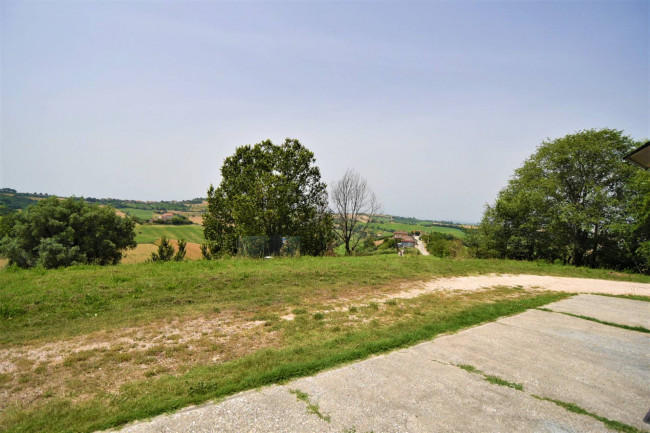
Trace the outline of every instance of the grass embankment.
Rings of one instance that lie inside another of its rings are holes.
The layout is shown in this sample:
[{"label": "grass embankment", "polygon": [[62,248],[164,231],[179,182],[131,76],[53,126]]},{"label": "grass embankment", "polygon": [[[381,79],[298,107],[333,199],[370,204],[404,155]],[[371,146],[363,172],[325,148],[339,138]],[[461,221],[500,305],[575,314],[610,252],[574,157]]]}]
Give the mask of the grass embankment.
[{"label": "grass embankment", "polygon": [[373,257],[237,260],[74,268],[62,270],[0,271],[0,349],[6,373],[0,374],[0,391],[8,397],[0,405],[0,428],[12,431],[94,431],[248,389],[316,372],[323,369],[407,345],[561,299],[567,294],[539,293],[503,287],[469,293],[434,293],[407,300],[376,301],[379,295],[403,290],[400,283],[434,277],[483,273],[530,273],[650,281],[647,277],[518,262],[492,261],[453,261],[424,257],[377,256]]}]

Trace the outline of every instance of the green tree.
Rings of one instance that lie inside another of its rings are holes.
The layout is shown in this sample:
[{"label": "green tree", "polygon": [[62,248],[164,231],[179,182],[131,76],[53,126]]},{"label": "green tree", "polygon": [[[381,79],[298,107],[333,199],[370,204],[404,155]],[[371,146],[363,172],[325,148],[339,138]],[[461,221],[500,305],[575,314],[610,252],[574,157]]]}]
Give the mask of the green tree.
[{"label": "green tree", "polygon": [[50,197],[30,206],[21,213],[3,218],[1,231],[0,250],[9,259],[9,263],[25,268],[39,265],[48,268],[90,263],[104,265],[117,263],[121,260],[123,250],[136,247],[134,227],[135,223],[129,218],[122,218],[116,215],[114,208],[102,207],[72,198],[61,200],[55,197]]},{"label": "green tree", "polygon": [[310,255],[321,255],[329,246],[332,240],[332,221],[327,209],[327,187],[322,181],[313,153],[294,139],[286,139],[282,145],[275,145],[269,140],[253,145],[240,146],[231,157],[226,158],[221,169],[222,181],[217,189],[210,185],[208,192],[208,208],[204,218],[204,234],[210,245],[210,253],[216,255],[237,253],[237,240],[242,236],[265,236],[276,239],[283,235],[300,237],[300,253]]},{"label": "green tree", "polygon": [[640,271],[646,273],[650,272],[650,171],[646,170],[637,169],[629,182],[629,186],[626,190],[625,200],[627,213],[627,218],[621,221],[616,225],[615,230],[617,234],[622,241],[622,246],[628,257],[634,264],[635,268]]},{"label": "green tree", "polygon": [[186,241],[183,239],[179,239],[177,242],[178,247],[178,251],[175,253],[174,258],[175,261],[181,261],[185,258],[186,252]]},{"label": "green tree", "polygon": [[212,255],[210,246],[208,243],[204,243],[200,245],[200,249],[203,259],[207,260],[211,260],[212,259]]},{"label": "green tree", "polygon": [[174,249],[172,245],[168,239],[164,236],[162,236],[159,242],[158,246],[158,250],[151,253],[151,261],[155,262],[159,262],[170,261],[174,256]]},{"label": "green tree", "polygon": [[[601,129],[581,131],[558,139],[543,142],[515,173],[507,186],[500,192],[494,205],[487,206],[479,229],[471,240],[478,245],[478,256],[535,260],[533,259],[557,260],[579,266],[626,268],[633,267],[643,249],[641,235],[645,227],[642,222],[643,193],[635,190],[634,178],[645,176],[623,160],[623,156],[639,144],[618,130]],[[640,203],[634,211],[635,203]]]}]

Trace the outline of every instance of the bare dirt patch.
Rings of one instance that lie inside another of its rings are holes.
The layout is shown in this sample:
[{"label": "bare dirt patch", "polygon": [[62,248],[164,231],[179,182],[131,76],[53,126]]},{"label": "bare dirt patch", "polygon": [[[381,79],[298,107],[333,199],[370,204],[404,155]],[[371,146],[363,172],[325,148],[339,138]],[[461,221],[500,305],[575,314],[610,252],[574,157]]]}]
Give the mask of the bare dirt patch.
[{"label": "bare dirt patch", "polygon": [[101,331],[51,343],[28,345],[0,350],[0,375],[7,379],[0,382],[0,410],[11,404],[29,405],[44,396],[60,395],[79,401],[96,394],[98,389],[115,393],[122,384],[162,374],[178,374],[184,372],[190,365],[198,363],[217,363],[240,357],[264,347],[272,347],[278,344],[278,334],[263,326],[264,322],[222,313],[209,317],[199,317],[188,320],[175,319],[139,327],[133,327],[110,331]]}]

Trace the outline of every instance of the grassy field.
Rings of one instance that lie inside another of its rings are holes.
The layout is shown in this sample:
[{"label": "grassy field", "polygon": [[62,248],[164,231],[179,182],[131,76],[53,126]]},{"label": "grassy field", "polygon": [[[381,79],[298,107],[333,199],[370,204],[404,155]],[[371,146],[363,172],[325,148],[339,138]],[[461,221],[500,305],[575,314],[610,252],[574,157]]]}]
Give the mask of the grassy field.
[{"label": "grassy field", "polygon": [[139,244],[152,244],[159,240],[163,235],[170,239],[175,239],[177,240],[182,238],[189,242],[200,244],[205,242],[205,239],[203,235],[203,227],[195,224],[189,225],[164,225],[149,224],[145,225],[136,225],[136,242]]},{"label": "grassy field", "polygon": [[143,209],[127,208],[118,208],[118,210],[130,216],[133,216],[144,220],[148,220],[152,219],[154,214],[152,210]]},{"label": "grassy field", "polygon": [[451,234],[459,238],[465,238],[466,234],[462,230],[448,227],[434,226],[426,226],[422,224],[412,224],[389,222],[383,222],[379,223],[370,223],[369,226],[374,233],[381,232],[387,234],[383,232],[405,231],[409,232],[418,230],[424,233],[436,232],[440,233]]},{"label": "grassy field", "polygon": [[376,301],[379,297],[403,290],[405,284],[441,276],[468,275],[487,273],[526,273],[629,280],[650,282],[648,276],[534,263],[490,260],[453,261],[422,256],[387,256],[253,260],[241,259],[131,265],[108,267],[85,266],[58,270],[0,270],[0,354],[5,370],[0,375],[0,392],[9,397],[0,402],[0,431],[94,431],[248,389],[304,375],[413,343],[558,300],[568,295],[501,287],[469,293],[434,293],[411,299]]}]

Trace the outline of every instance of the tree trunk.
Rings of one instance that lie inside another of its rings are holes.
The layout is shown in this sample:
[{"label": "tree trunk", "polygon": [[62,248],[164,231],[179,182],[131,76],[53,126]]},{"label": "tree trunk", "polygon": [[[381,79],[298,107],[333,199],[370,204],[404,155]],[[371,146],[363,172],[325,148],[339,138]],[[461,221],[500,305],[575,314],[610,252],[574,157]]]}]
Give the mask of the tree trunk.
[{"label": "tree trunk", "polygon": [[594,234],[593,245],[591,261],[591,266],[592,268],[596,268],[596,262],[598,245],[599,223],[595,224]]}]

